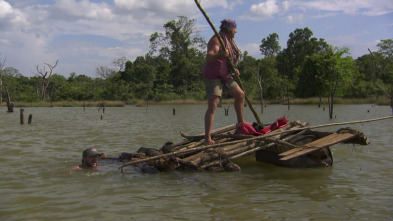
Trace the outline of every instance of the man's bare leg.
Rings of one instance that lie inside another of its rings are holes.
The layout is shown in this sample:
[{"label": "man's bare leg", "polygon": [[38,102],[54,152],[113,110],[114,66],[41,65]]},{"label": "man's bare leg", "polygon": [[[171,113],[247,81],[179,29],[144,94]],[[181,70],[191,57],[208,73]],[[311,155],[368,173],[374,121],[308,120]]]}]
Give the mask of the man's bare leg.
[{"label": "man's bare leg", "polygon": [[237,118],[237,123],[238,125],[244,122],[244,118],[243,114],[244,110],[244,106],[245,94],[243,90],[239,87],[239,86],[234,89],[230,91],[228,93],[234,97],[234,107],[236,112]]},{"label": "man's bare leg", "polygon": [[211,131],[214,120],[215,111],[219,102],[219,96],[213,95],[209,95],[208,98],[208,106],[207,110],[205,114],[205,140],[204,144],[207,145],[215,144],[215,142],[211,137]]}]

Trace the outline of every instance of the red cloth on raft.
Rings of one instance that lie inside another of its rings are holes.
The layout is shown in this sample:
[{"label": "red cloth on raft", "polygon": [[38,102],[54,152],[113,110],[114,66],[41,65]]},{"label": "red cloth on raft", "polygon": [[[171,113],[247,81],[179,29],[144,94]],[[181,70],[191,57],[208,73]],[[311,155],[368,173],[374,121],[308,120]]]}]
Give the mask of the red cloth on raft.
[{"label": "red cloth on raft", "polygon": [[251,124],[245,123],[244,122],[240,124],[236,133],[238,134],[247,135],[252,135],[257,136],[265,134],[288,125],[289,120],[285,117],[281,117],[283,118],[278,118],[274,123],[268,126],[261,130],[257,131],[256,130]]}]

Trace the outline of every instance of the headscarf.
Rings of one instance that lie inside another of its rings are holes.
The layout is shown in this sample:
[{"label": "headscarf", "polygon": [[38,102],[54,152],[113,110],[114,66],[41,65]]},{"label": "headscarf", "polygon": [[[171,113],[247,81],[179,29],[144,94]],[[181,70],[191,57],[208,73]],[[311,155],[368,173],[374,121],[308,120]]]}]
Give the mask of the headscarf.
[{"label": "headscarf", "polygon": [[225,19],[221,21],[221,24],[220,28],[235,28],[237,27],[236,22],[235,20],[229,19]]}]

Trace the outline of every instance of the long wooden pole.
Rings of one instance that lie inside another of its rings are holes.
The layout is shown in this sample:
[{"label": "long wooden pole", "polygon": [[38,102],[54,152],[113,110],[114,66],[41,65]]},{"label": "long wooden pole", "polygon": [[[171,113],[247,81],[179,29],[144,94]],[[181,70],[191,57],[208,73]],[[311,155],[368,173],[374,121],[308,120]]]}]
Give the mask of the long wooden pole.
[{"label": "long wooden pole", "polygon": [[378,118],[369,119],[365,120],[354,121],[346,122],[341,122],[326,124],[318,125],[310,127],[308,128],[313,129],[318,128],[331,126],[344,125],[351,124],[364,123],[376,121],[388,119],[393,118],[393,115],[389,115],[391,116],[387,116]]},{"label": "long wooden pole", "polygon": [[[235,80],[243,91],[244,91],[245,95],[245,99],[251,110],[253,114],[256,119],[257,123],[261,126],[263,126],[263,125],[257,113],[253,107],[246,93],[242,83],[241,84],[240,78],[236,75],[234,76]],[[225,45],[221,37],[216,29],[212,23],[204,10],[199,3],[198,0],[195,0],[195,2],[197,6],[200,10],[213,30],[219,41],[222,48],[225,49]],[[236,73],[236,69],[232,61],[229,57],[229,55],[227,55],[227,59],[231,69]]]}]

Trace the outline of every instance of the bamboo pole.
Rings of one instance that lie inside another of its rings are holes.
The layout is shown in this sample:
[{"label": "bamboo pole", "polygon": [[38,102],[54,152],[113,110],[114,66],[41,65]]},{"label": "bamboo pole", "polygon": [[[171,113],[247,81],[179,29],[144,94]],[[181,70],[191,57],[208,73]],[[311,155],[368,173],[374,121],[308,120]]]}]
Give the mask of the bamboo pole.
[{"label": "bamboo pole", "polygon": [[325,124],[309,127],[311,129],[319,128],[323,127],[334,126],[341,125],[352,124],[363,123],[376,121],[388,119],[393,118],[393,115],[389,115],[391,116],[387,116],[378,118],[363,120],[347,122],[341,122],[335,123]]},{"label": "bamboo pole", "polygon": [[[263,126],[263,125],[257,113],[253,107],[249,99],[241,82],[239,77],[236,74],[235,76],[235,80],[243,91],[244,91],[245,95],[245,99],[250,108],[256,120],[259,125]],[[198,1],[199,0],[195,0],[195,2],[197,6],[200,10],[213,30],[219,41],[222,48],[225,49],[225,45],[221,37],[214,26],[210,20],[210,19]],[[227,55],[227,59],[231,69],[235,72],[236,72],[236,69],[232,62],[232,61],[229,57],[229,55]]]}]

